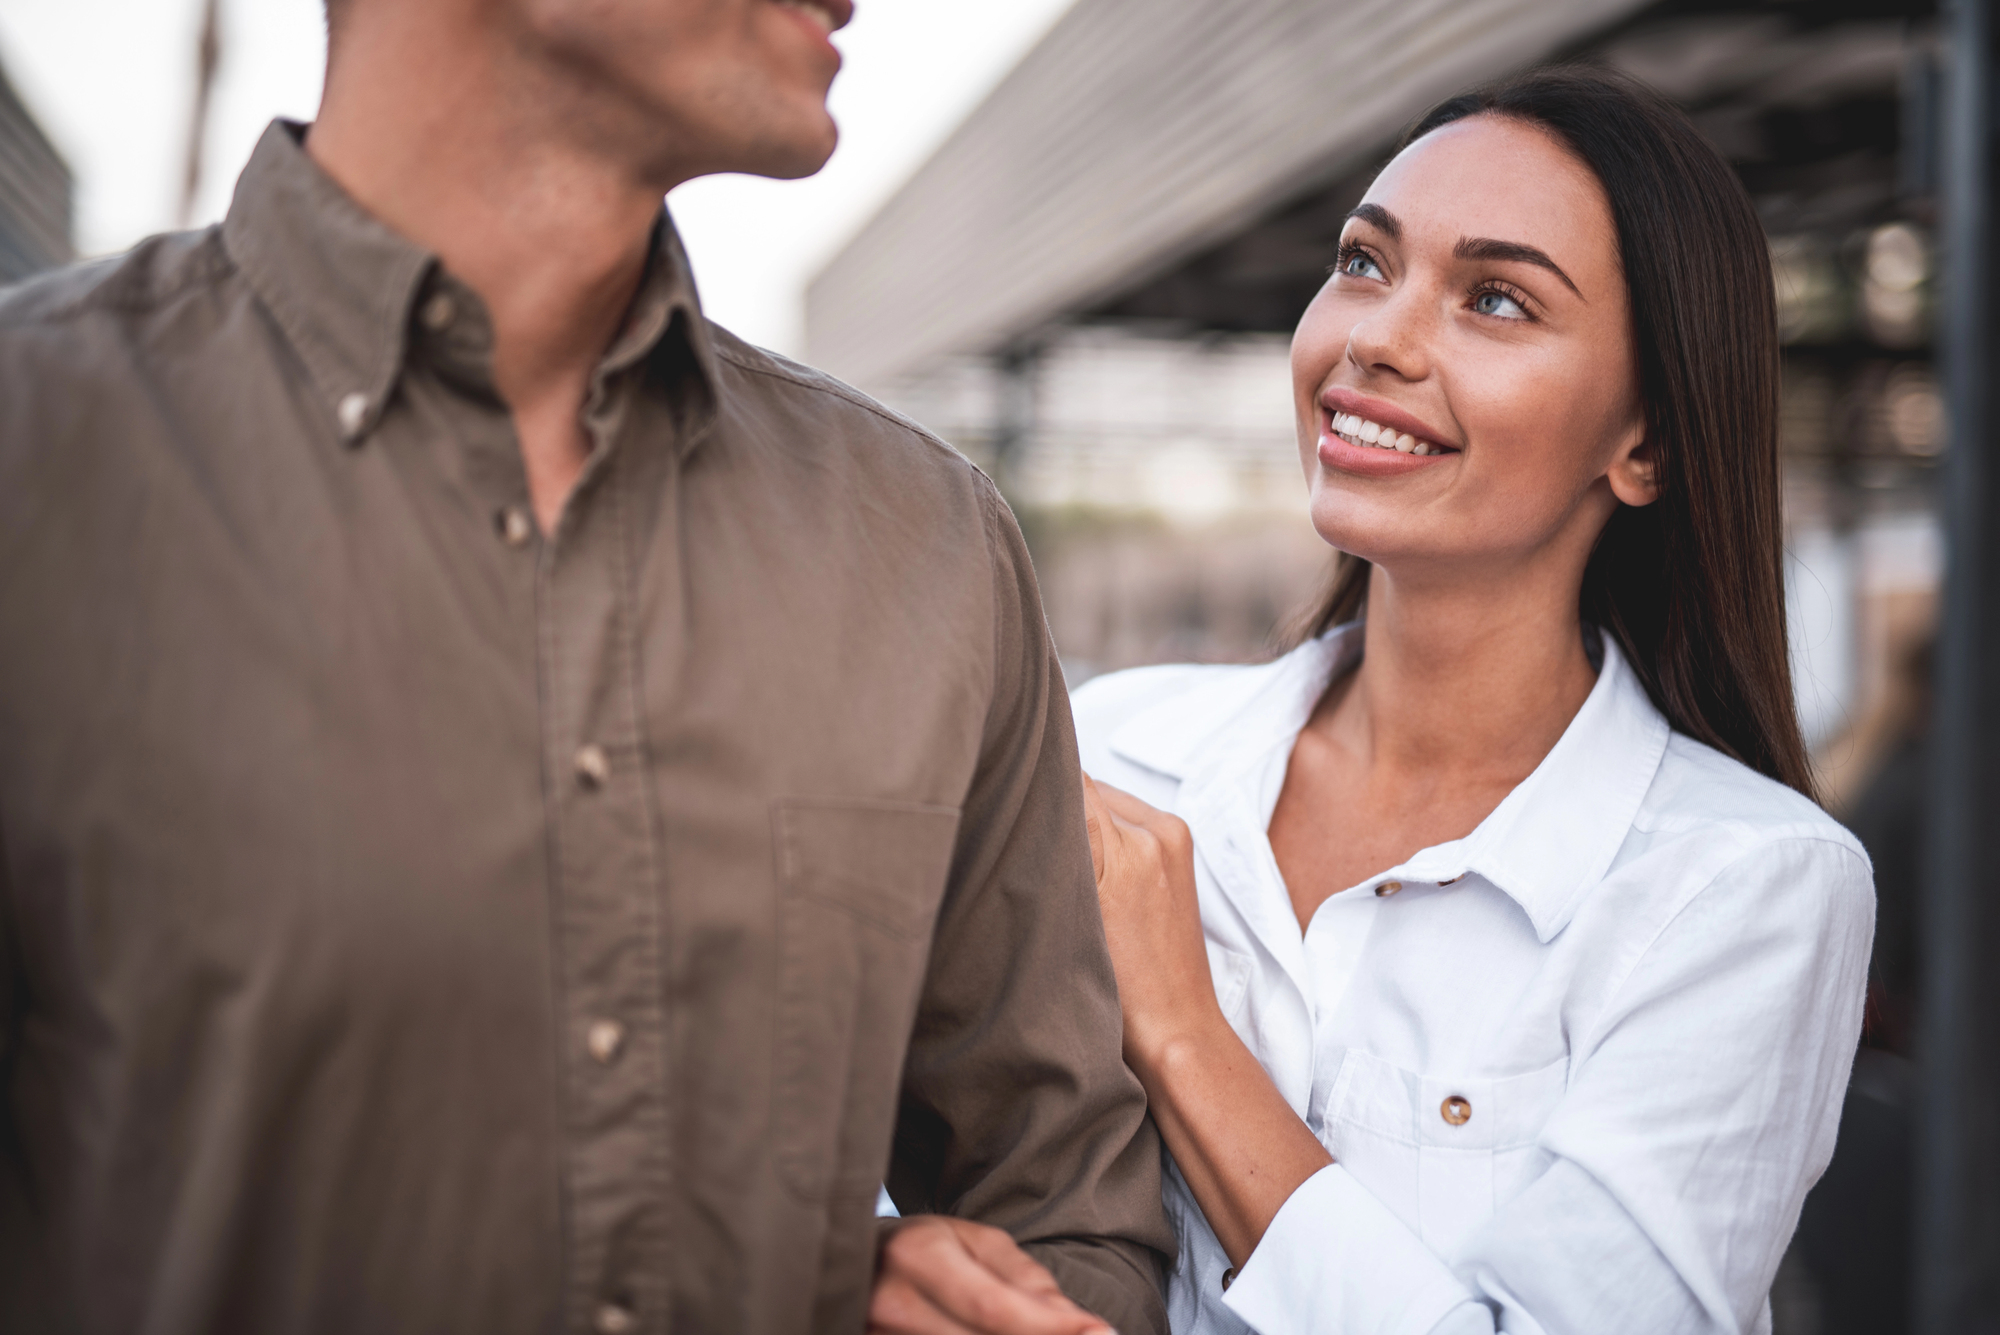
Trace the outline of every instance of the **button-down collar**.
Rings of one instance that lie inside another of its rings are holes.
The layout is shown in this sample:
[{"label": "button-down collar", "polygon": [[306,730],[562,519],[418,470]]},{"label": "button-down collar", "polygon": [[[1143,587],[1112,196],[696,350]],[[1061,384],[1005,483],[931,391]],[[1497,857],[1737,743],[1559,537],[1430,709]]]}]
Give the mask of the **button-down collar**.
[{"label": "button-down collar", "polygon": [[[371,216],[314,163],[302,145],[308,126],[274,120],[258,144],[239,184],[222,231],[226,248],[305,366],[342,440],[357,445],[381,419],[415,341],[442,376],[463,389],[494,398],[491,377],[492,330],[483,302],[431,254]],[[663,207],[649,253],[647,271],[620,333],[594,373],[586,414],[601,406],[608,378],[646,358],[655,374],[677,382],[683,417],[674,441],[683,451],[697,441],[715,413],[715,358],[684,252]]]},{"label": "button-down collar", "polygon": [[[1610,637],[1602,637],[1603,661],[1598,680],[1561,738],[1539,765],[1465,838],[1429,847],[1343,893],[1369,892],[1386,880],[1448,883],[1470,872],[1486,878],[1518,903],[1545,944],[1564,929],[1589,887],[1603,879],[1628,831],[1663,756],[1670,730]],[[1328,683],[1360,662],[1363,624],[1352,622],[1229,684],[1236,696],[1218,708],[1190,712],[1176,699],[1134,716],[1109,739],[1122,757],[1183,782],[1182,806],[1198,810],[1208,795],[1241,794],[1245,778],[1268,760],[1274,746],[1288,752]],[[1265,784],[1263,819],[1267,824],[1277,787]]]}]

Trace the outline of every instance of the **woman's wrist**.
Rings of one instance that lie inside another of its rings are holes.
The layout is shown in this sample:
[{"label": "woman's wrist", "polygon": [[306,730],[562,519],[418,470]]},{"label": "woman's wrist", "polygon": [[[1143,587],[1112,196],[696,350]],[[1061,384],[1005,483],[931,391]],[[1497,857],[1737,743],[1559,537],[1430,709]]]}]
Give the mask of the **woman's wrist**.
[{"label": "woman's wrist", "polygon": [[1144,1023],[1128,1023],[1125,1044],[1126,1060],[1151,1093],[1160,1085],[1170,1084],[1179,1073],[1205,1066],[1222,1053],[1228,1045],[1242,1046],[1238,1037],[1211,998],[1208,1005],[1190,1005],[1178,1014],[1160,1016]]}]

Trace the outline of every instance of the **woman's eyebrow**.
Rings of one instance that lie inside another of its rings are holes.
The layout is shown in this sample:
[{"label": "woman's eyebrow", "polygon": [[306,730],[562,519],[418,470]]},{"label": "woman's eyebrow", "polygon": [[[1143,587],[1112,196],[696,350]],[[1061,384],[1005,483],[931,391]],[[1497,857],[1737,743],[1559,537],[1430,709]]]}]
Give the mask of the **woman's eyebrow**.
[{"label": "woman's eyebrow", "polygon": [[1528,263],[1546,269],[1554,274],[1581,299],[1581,292],[1565,272],[1543,251],[1528,245],[1488,238],[1461,238],[1454,249],[1454,257],[1463,260],[1508,261]]},{"label": "woman's eyebrow", "polygon": [[1348,212],[1346,219],[1359,219],[1369,223],[1384,233],[1392,240],[1401,240],[1401,226],[1399,220],[1387,210],[1378,204],[1372,203],[1363,203]]}]

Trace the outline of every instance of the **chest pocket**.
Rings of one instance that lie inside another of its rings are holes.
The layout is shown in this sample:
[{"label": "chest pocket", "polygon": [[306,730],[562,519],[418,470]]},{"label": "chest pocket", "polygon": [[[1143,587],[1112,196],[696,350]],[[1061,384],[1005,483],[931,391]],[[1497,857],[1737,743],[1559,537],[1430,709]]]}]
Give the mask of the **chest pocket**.
[{"label": "chest pocket", "polygon": [[779,875],[778,983],[773,1092],[774,1150],[780,1175],[795,1195],[813,1202],[850,1194],[874,1198],[886,1167],[901,1069],[927,963],[931,931],[948,876],[959,819],[956,808],[889,802],[792,800],[779,803],[773,811]]},{"label": "chest pocket", "polygon": [[1507,1201],[1542,1174],[1553,1160],[1535,1144],[1538,1136],[1565,1091],[1567,1058],[1530,1072],[1501,1078],[1443,1079],[1410,1072],[1363,1051],[1349,1049],[1328,1098],[1321,1136],[1330,1153],[1446,1260]]}]

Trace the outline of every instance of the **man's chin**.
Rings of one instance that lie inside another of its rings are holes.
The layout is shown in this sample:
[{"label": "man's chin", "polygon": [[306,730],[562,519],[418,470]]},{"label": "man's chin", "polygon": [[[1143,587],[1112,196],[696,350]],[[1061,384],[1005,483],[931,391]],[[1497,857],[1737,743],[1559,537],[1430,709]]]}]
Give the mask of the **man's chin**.
[{"label": "man's chin", "polygon": [[762,162],[761,166],[744,168],[748,173],[783,180],[800,179],[815,174],[827,164],[838,144],[838,131],[830,115],[823,115],[821,124],[812,128],[812,132],[778,137],[760,146],[756,155]]}]

